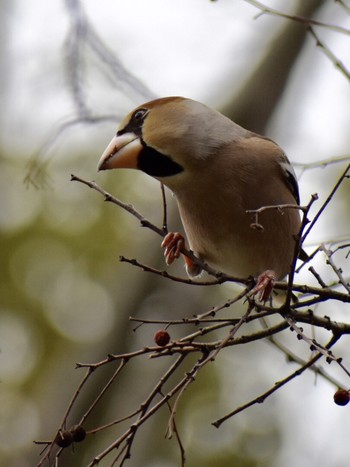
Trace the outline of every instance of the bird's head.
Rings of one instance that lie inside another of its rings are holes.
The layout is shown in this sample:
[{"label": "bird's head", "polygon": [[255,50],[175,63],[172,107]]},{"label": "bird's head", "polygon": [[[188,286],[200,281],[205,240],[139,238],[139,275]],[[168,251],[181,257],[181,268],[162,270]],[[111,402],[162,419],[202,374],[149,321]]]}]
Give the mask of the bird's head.
[{"label": "bird's head", "polygon": [[216,111],[196,101],[181,97],[166,97],[149,102],[139,106],[125,117],[120,124],[115,135],[104,152],[98,164],[98,170],[107,170],[117,168],[128,168],[139,169],[167,184],[167,180],[180,175],[200,171],[202,166],[208,166],[202,162],[215,155],[220,148],[242,134],[243,129]]}]

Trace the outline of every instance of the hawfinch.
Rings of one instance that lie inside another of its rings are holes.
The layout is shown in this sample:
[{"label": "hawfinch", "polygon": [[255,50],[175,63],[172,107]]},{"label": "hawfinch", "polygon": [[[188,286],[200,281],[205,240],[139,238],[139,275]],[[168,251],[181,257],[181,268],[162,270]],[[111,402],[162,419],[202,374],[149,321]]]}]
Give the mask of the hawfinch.
[{"label": "hawfinch", "polygon": [[[98,169],[131,168],[140,170],[162,182],[174,193],[190,248],[199,258],[220,271],[242,278],[253,276],[258,278],[253,292],[259,292],[261,300],[266,301],[270,294],[275,281],[283,278],[290,270],[295,249],[295,238],[300,228],[300,214],[296,207],[299,203],[298,186],[294,171],[282,149],[270,139],[256,134],[241,127],[220,113],[196,101],[181,97],[166,97],[140,105],[122,120],[114,137],[104,152],[98,164]],[[168,265],[178,256],[184,244],[183,235],[169,232],[162,243]],[[202,269],[187,257],[185,259],[187,272],[190,277],[199,275]],[[258,229],[251,212],[264,206],[290,205],[280,209],[267,209],[260,213]]]}]

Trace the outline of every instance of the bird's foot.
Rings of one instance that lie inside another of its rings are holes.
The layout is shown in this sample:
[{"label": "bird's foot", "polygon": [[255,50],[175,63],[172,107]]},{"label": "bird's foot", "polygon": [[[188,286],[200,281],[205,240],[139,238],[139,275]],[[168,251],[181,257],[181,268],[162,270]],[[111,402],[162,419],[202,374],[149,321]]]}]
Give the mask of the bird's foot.
[{"label": "bird's foot", "polygon": [[180,257],[181,249],[185,247],[185,240],[182,234],[178,232],[170,232],[165,235],[160,247],[164,248],[164,255],[167,266],[168,265],[172,264],[175,260]]},{"label": "bird's foot", "polygon": [[254,297],[257,293],[259,301],[264,303],[268,301],[271,295],[274,286],[276,281],[276,273],[272,270],[266,270],[258,276],[255,287],[251,291],[249,295]]},{"label": "bird's foot", "polygon": [[[171,264],[180,256],[182,248],[186,248],[185,240],[182,234],[178,232],[168,232],[161,243],[161,247],[165,249],[164,251],[164,255],[167,266]],[[190,277],[198,276],[202,271],[201,267],[197,265],[194,261],[187,256],[183,255],[187,272]]]}]

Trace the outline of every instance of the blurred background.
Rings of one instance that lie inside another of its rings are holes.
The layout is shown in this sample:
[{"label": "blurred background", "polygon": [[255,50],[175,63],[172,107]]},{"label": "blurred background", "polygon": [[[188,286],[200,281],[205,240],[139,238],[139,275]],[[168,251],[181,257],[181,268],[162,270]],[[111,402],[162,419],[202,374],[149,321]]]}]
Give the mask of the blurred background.
[{"label": "blurred background", "polygon": [[[0,466],[29,467],[38,463],[40,448],[32,440],[52,439],[84,371],[75,369],[75,362],[96,362],[110,353],[122,353],[151,345],[158,326],[143,326],[136,331],[128,316],[156,319],[176,319],[202,312],[234,295],[238,289],[226,285],[209,288],[191,287],[160,279],[117,260],[120,254],[163,269],[164,265],[157,235],[140,228],[136,220],[81,184],[69,181],[71,173],[98,183],[161,227],[162,208],[159,184],[144,174],[126,171],[96,174],[97,161],[122,117],[134,107],[157,96],[184,95],[217,108],[243,126],[271,137],[284,148],[299,175],[302,203],[307,204],[312,193],[319,193],[318,209],[345,168],[346,162],[311,169],[307,164],[349,155],[350,101],[349,77],[350,61],[350,2],[333,0],[267,1],[263,3],[282,12],[309,17],[347,30],[314,26],[323,49],[303,24],[279,16],[263,15],[257,6],[245,0],[146,0],[50,0],[2,0],[0,8],[1,67],[0,186],[1,286],[0,295]],[[243,412],[217,430],[210,422],[265,390],[297,367],[264,341],[223,351],[219,359],[205,370],[187,392],[180,406],[177,420],[190,467],[222,466],[346,467],[349,463],[348,422],[350,409],[334,406],[332,399],[335,387],[310,372],[293,382],[258,407]],[[92,428],[122,416],[140,404],[169,363],[144,359],[133,363],[95,411],[87,428]],[[180,465],[177,442],[163,439],[168,415],[165,409],[141,429],[127,466],[171,467]],[[305,247],[349,237],[349,186],[343,186],[311,234]],[[119,433],[117,427],[82,444],[60,458],[63,466],[85,466]],[[101,370],[92,378],[73,413],[73,425],[106,381],[109,372]],[[326,304],[319,312],[342,320],[346,314],[345,306]],[[176,210],[168,195],[170,230],[179,225]],[[350,357],[345,340],[336,350],[348,362]],[[171,331],[173,339],[191,330],[174,326]],[[298,283],[316,284],[306,272],[297,278]],[[333,275],[321,260],[317,265],[325,278]],[[345,386],[349,384],[336,368],[327,367]],[[283,344],[294,346],[295,337],[285,333]],[[171,272],[184,274],[182,265],[175,265]],[[309,351],[298,342],[295,351]],[[98,465],[110,465],[110,459]]]}]

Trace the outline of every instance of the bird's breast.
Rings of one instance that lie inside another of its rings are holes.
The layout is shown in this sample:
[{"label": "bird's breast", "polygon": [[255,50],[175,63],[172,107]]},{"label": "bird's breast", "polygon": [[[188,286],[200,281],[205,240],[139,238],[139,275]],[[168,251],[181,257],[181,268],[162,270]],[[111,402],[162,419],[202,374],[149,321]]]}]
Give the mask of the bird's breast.
[{"label": "bird's breast", "polygon": [[222,272],[242,278],[250,276],[256,276],[269,268],[275,271],[278,279],[282,279],[288,272],[293,258],[295,243],[293,235],[297,234],[300,222],[297,210],[291,209],[281,213],[277,209],[265,212],[259,218],[259,223],[263,226],[262,230],[253,227],[254,219],[252,214],[246,212],[245,208],[237,199],[224,204],[212,203],[210,199],[205,203],[199,204],[188,202],[187,198],[183,203],[180,197],[178,202],[181,219],[191,248],[200,258]]}]

